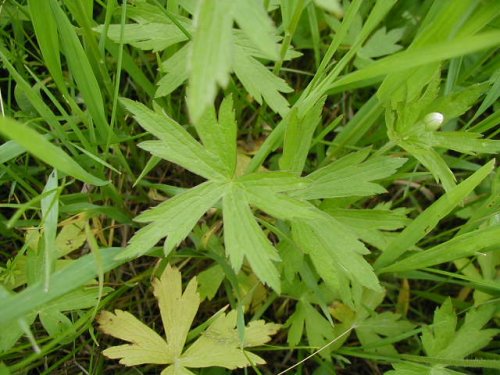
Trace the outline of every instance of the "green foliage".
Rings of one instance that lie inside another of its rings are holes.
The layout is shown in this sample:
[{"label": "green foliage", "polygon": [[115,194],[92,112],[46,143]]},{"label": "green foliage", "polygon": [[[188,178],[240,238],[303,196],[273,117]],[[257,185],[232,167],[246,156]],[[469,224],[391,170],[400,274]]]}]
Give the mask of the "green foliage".
[{"label": "green foliage", "polygon": [[[7,141],[0,146],[0,373],[106,373],[153,372],[163,364],[163,374],[221,374],[251,366],[256,373],[324,373],[373,371],[397,374],[452,374],[472,367],[485,373],[499,369],[497,333],[500,255],[500,175],[492,158],[498,153],[499,33],[500,2],[493,0],[367,1],[277,0],[140,0],[117,2],[30,0],[4,2],[1,7],[0,57],[5,71],[0,92],[0,134]],[[99,354],[131,366],[142,366],[130,371]],[[127,342],[116,346],[105,334]]]},{"label": "green foliage", "polygon": [[[461,326],[457,330],[457,317],[450,299],[447,299],[440,308],[435,311],[433,324],[424,328],[421,338],[422,343],[427,356],[444,359],[456,360],[460,360],[482,348],[488,344],[494,336],[499,333],[497,329],[482,329],[486,322],[491,318],[495,311],[495,306],[491,304],[482,306],[477,308],[473,308],[466,313],[465,318]],[[421,374],[433,374],[437,372],[443,374],[455,374],[454,371],[446,369],[446,366],[440,365],[436,365],[429,367],[403,363],[394,365],[395,370],[387,372],[390,374],[408,374],[418,370]]]}]

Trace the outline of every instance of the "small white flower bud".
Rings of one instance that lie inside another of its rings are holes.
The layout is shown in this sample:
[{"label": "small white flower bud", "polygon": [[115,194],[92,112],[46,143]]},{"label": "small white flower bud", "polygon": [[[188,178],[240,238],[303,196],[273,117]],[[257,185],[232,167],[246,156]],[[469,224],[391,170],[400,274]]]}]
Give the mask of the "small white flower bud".
[{"label": "small white flower bud", "polygon": [[426,129],[429,130],[433,131],[439,129],[439,128],[442,124],[444,120],[444,117],[442,113],[437,112],[433,112],[426,115],[423,120]]}]

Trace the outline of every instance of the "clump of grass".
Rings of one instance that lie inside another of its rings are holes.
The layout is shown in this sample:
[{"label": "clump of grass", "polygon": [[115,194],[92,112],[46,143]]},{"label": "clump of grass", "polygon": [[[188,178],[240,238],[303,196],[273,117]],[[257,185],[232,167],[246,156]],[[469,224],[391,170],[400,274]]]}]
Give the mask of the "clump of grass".
[{"label": "clump of grass", "polygon": [[[0,373],[126,373],[130,370],[105,356],[117,359],[141,373],[157,373],[173,362],[182,373],[375,373],[401,374],[494,371],[499,368],[495,323],[498,317],[499,177],[493,156],[500,151],[498,136],[498,2],[427,1],[422,5],[391,1],[198,1],[70,2],[30,0],[2,3],[0,55],[5,73],[1,81],[0,158],[1,206],[0,217]],[[107,334],[129,342],[129,347],[119,347]],[[154,341],[164,349],[151,356]],[[180,323],[196,307],[192,321]],[[123,333],[132,322],[139,330]]]}]

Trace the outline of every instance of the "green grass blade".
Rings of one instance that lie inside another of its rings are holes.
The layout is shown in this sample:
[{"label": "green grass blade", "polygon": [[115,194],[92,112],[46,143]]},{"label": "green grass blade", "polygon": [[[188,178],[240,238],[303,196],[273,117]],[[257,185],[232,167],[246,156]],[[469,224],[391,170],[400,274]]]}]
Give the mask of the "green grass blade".
[{"label": "green grass blade", "polygon": [[61,39],[61,45],[72,74],[77,84],[78,90],[80,91],[90,113],[96,125],[101,142],[104,143],[108,138],[108,134],[111,130],[106,118],[102,95],[98,83],[86,54],[79,40],[74,28],[61,8],[56,1],[51,1],[50,4],[52,11],[57,21],[57,25],[59,30],[59,35]]},{"label": "green grass blade", "polygon": [[97,276],[99,268],[102,266],[102,270],[106,272],[117,267],[125,262],[124,260],[115,260],[116,255],[123,249],[119,248],[100,249],[100,263],[98,266],[95,254],[88,254],[72,262],[71,264],[52,274],[51,279],[51,288],[45,293],[42,280],[20,292],[3,298],[0,304],[0,325],[6,324],[22,317],[31,312],[42,308],[52,301],[90,282]]},{"label": "green grass blade", "polygon": [[100,186],[109,183],[90,174],[86,171],[73,159],[60,148],[52,144],[42,135],[27,126],[7,118],[0,118],[0,133],[6,137],[15,141],[29,152],[41,160],[62,172],[89,184]]},{"label": "green grass blade", "polygon": [[46,66],[60,91],[64,94],[66,94],[67,90],[61,67],[59,44],[57,28],[56,22],[52,13],[47,11],[47,0],[29,0],[28,5],[36,37]]},{"label": "green grass blade", "polygon": [[429,267],[458,259],[475,255],[479,252],[489,247],[491,251],[496,251],[494,247],[500,245],[500,225],[496,225],[476,230],[456,237],[444,243],[429,249],[410,256],[402,260],[381,269],[379,273],[396,272],[401,272],[419,269]]},{"label": "green grass blade", "polygon": [[58,179],[57,170],[54,170],[49,176],[46,184],[42,193],[49,193],[41,201],[41,205],[43,228],[43,254],[44,274],[43,278],[44,282],[44,290],[45,292],[49,290],[50,280],[50,276],[54,267],[56,258],[55,249],[56,251],[56,239],[58,219],[59,209],[59,199],[57,191],[58,183]]},{"label": "green grass blade", "polygon": [[393,240],[377,260],[374,265],[375,269],[380,269],[392,263],[413,246],[433,229],[439,222],[443,218],[447,215],[466,198],[483,179],[493,170],[494,164],[494,160],[492,160],[485,165],[471,176],[449,191],[435,202],[422,213]]},{"label": "green grass blade", "polygon": [[500,39],[500,31],[488,31],[477,35],[457,38],[449,41],[428,45],[425,47],[417,48],[400,52],[379,60],[365,68],[349,74],[339,79],[330,86],[327,90],[331,90],[339,86],[350,84],[386,75],[392,73],[418,67],[424,65],[468,54],[497,46]]}]

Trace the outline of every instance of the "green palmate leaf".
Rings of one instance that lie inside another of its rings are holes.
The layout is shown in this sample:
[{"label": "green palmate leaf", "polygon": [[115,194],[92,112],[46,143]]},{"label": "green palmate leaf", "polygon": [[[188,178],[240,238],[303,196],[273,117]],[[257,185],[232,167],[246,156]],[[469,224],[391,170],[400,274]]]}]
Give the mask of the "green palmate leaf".
[{"label": "green palmate leaf", "polygon": [[227,169],[227,174],[232,177],[235,171],[237,158],[236,145],[237,126],[234,114],[232,96],[224,98],[219,110],[219,117],[218,122],[215,116],[215,111],[212,107],[208,109],[195,124],[196,129],[206,149],[216,155],[223,162]]},{"label": "green palmate leaf", "polygon": [[275,40],[276,30],[263,5],[263,2],[259,0],[236,0],[234,7],[234,18],[238,25],[252,42],[269,58],[276,60],[279,58],[278,51],[278,46]]},{"label": "green palmate leaf", "polygon": [[348,290],[350,282],[356,282],[370,289],[376,290],[380,289],[379,281],[375,275],[372,268],[363,257],[368,251],[347,228],[331,217],[324,215],[324,217],[308,221],[297,219],[292,222],[292,235],[294,240],[303,251],[309,255],[317,271],[327,284],[339,293],[347,301],[351,300]]},{"label": "green palmate leaf", "polygon": [[494,161],[492,160],[467,179],[449,191],[435,202],[422,213],[395,238],[385,250],[375,263],[375,268],[381,268],[387,266],[413,247],[416,243],[432,230],[439,222],[443,218],[447,215],[469,195],[474,189],[492,170],[494,166]]},{"label": "green palmate leaf", "polygon": [[299,173],[303,170],[311,145],[312,137],[317,126],[321,120],[321,116],[326,97],[318,101],[318,103],[302,117],[298,118],[298,112],[295,108],[290,114],[289,122],[285,132],[283,147],[283,155],[280,160],[280,169],[286,171]]},{"label": "green palmate leaf", "polygon": [[241,46],[235,44],[234,49],[234,72],[242,83],[245,88],[254,98],[261,105],[263,98],[273,110],[283,116],[287,113],[289,105],[286,99],[279,92],[291,92],[292,90],[284,80],[275,75],[255,59]]},{"label": "green palmate leaf", "polygon": [[474,154],[479,153],[487,153],[496,154],[500,152],[500,141],[498,140],[482,139],[482,134],[460,131],[462,132],[436,132],[433,136],[433,142],[435,146],[442,147],[464,153]]},{"label": "green palmate leaf", "polygon": [[[278,60],[279,46],[277,42],[276,31],[261,2],[257,0],[219,1],[211,0],[195,2],[181,2],[182,6],[195,16],[193,21],[176,15],[165,16],[165,11],[158,6],[145,3],[139,3],[132,7],[128,15],[138,23],[134,24],[101,26],[93,29],[101,33],[107,30],[107,36],[115,42],[120,44],[121,30],[124,30],[124,42],[145,50],[162,50],[176,43],[183,43],[192,32],[192,39],[162,64],[161,70],[167,73],[158,83],[157,97],[168,95],[188,79],[187,100],[192,120],[196,123],[215,97],[217,86],[226,87],[230,73],[234,71],[248,92],[261,104],[263,98],[275,112],[285,115],[289,105],[280,92],[290,92],[291,88],[280,78],[271,73],[258,59]],[[300,55],[287,49],[283,57],[289,59]],[[232,29],[233,18],[242,30]]]},{"label": "green palmate leaf", "polygon": [[61,149],[48,141],[47,138],[27,126],[10,119],[3,117],[0,120],[0,134],[11,139],[41,160],[60,171],[89,184],[100,186],[107,184],[107,182],[92,175],[86,171],[72,158]]},{"label": "green palmate leaf", "polygon": [[219,201],[223,194],[225,189],[224,185],[216,182],[207,182],[182,193],[143,213],[134,219],[139,222],[151,222],[147,226],[139,230],[130,241],[128,246],[125,251],[120,254],[118,258],[120,259],[142,255],[152,248],[160,239],[167,237],[164,247],[165,255],[169,253],[176,247],[187,237],[202,215],[218,201]]},{"label": "green palmate leaf", "polygon": [[491,318],[495,310],[495,306],[491,305],[485,305],[478,308],[471,309],[466,315],[465,320],[461,327],[456,331],[457,318],[450,299],[447,299],[441,307],[435,311],[433,324],[423,331],[422,340],[426,353],[430,356],[441,358],[461,359],[470,354],[475,352],[488,344],[491,339],[498,331],[494,329],[480,330]]},{"label": "green palmate leaf", "polygon": [[304,189],[294,194],[300,198],[307,199],[328,198],[354,196],[366,196],[385,192],[385,189],[381,186],[372,182],[392,175],[401,165],[405,163],[406,159],[386,157],[376,157],[365,160],[369,153],[369,148],[359,152],[350,154],[329,165],[317,170],[306,178],[312,182]]},{"label": "green palmate leaf", "polygon": [[190,74],[187,92],[187,102],[192,120],[196,122],[207,107],[212,103],[216,93],[217,84],[224,87],[228,84],[232,61],[232,30],[233,18],[232,13],[234,2],[230,0],[207,0],[198,2],[198,6],[194,21],[196,28],[193,39],[188,66]]},{"label": "green palmate leaf", "polygon": [[378,30],[367,40],[366,44],[362,47],[358,53],[359,56],[365,58],[374,58],[392,54],[402,49],[402,46],[398,45],[397,43],[402,37],[404,33],[404,29],[395,29],[388,31],[383,27]]},{"label": "green palmate leaf", "polygon": [[353,209],[343,209],[335,207],[335,200],[331,201],[327,200],[321,205],[321,209],[332,216],[337,220],[351,229],[356,236],[365,242],[379,249],[384,250],[388,245],[396,234],[388,231],[393,231],[405,227],[411,221],[406,218],[405,209],[389,210],[376,208],[367,210]]},{"label": "green palmate leaf", "polygon": [[131,112],[142,127],[160,139],[160,141],[149,141],[141,143],[141,147],[157,156],[175,163],[197,174],[206,178],[220,178],[222,173],[227,173],[225,166],[219,161],[215,155],[204,148],[181,126],[169,117],[165,115],[154,112],[142,104],[133,101],[122,97],[121,101],[127,110]]},{"label": "green palmate leaf", "polygon": [[330,340],[333,333],[333,327],[331,323],[306,300],[302,300],[297,303],[296,308],[292,315],[287,319],[286,325],[290,327],[288,333],[287,342],[293,347],[298,345],[305,329],[308,341],[311,346],[319,348],[323,346]]},{"label": "green palmate leaf", "polygon": [[188,43],[173,55],[161,65],[161,71],[167,73],[158,82],[158,88],[155,94],[155,97],[160,97],[168,95],[185,82],[189,76],[189,71],[186,62],[188,58],[189,49],[190,45]]},{"label": "green palmate leaf", "polygon": [[[262,103],[263,98],[273,110],[281,114],[286,113],[289,105],[285,98],[279,92],[288,92],[292,91],[285,81],[271,73],[267,68],[254,58],[261,55],[259,51],[244,45],[245,40],[240,40],[232,47],[233,55],[233,69],[245,88],[255,99],[258,103]],[[159,87],[156,93],[157,97],[168,95],[182,84],[189,76],[189,71],[187,67],[188,50],[190,45],[188,44],[176,53],[168,60],[162,64],[162,68],[167,74],[158,82]],[[237,34],[232,37],[238,39],[239,35]]]},{"label": "green palmate leaf", "polygon": [[264,364],[264,360],[255,354],[245,351],[244,348],[266,344],[280,327],[276,324],[267,324],[262,321],[254,321],[244,328],[244,342],[241,341],[236,328],[236,310],[227,314],[219,313],[200,337],[184,352],[184,347],[189,330],[200,305],[200,297],[197,291],[197,280],[193,277],[183,292],[180,272],[168,265],[159,279],[155,279],[153,283],[154,294],[158,301],[166,336],[166,340],[129,313],[116,309],[114,314],[104,311],[98,319],[101,330],[105,333],[130,343],[105,349],[103,354],[109,358],[120,359],[120,363],[129,366],[140,364],[171,364],[161,374],[192,374],[187,368],[199,368],[216,366],[231,369],[246,367],[252,364]]},{"label": "green palmate leaf", "polygon": [[[455,371],[449,370],[445,366],[460,366],[483,367],[481,361],[475,360],[464,361],[463,358],[476,352],[487,345],[496,334],[500,331],[496,329],[481,329],[491,319],[495,312],[495,305],[489,304],[473,308],[466,313],[465,320],[457,331],[456,328],[458,319],[449,298],[434,312],[434,320],[432,325],[424,327],[421,338],[424,349],[429,357],[429,363],[439,363],[435,365],[424,365],[408,363],[398,364],[393,364],[394,370],[386,373],[394,375],[441,374],[446,375],[459,374]],[[487,361],[484,367],[499,368],[495,361]],[[417,358],[422,362],[426,362],[424,358]]]},{"label": "green palmate leaf", "polygon": [[[122,25],[109,25],[107,29],[107,36],[113,40],[119,41],[123,30],[123,43],[128,44],[140,49],[151,50],[154,52],[161,51],[173,45],[188,40],[187,36],[176,25],[171,23],[167,20],[162,19],[161,23],[148,22],[133,24],[129,24],[122,28]],[[104,32],[104,25],[93,28],[96,32]]]},{"label": "green palmate leaf", "polygon": [[271,244],[255,220],[249,207],[245,192],[242,188],[236,185],[231,185],[224,196],[223,201],[224,239],[227,253],[231,261],[233,268],[237,271],[242,267],[244,257],[248,260],[253,270],[260,280],[267,284],[279,293],[280,289],[280,278],[275,263],[280,260],[276,250]]}]

